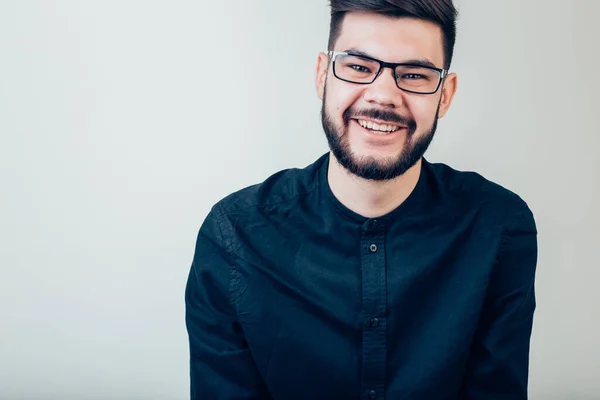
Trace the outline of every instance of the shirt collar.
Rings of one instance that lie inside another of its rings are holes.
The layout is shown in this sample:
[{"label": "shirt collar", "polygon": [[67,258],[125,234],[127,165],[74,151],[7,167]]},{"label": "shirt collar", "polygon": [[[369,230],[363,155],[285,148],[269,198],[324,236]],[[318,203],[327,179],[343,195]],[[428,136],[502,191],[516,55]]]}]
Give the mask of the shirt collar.
[{"label": "shirt collar", "polygon": [[[421,164],[421,170],[418,182],[414,189],[404,202],[387,214],[376,218],[382,223],[391,222],[396,219],[408,217],[422,210],[431,188],[430,165],[424,157]],[[357,213],[349,209],[337,199],[331,190],[328,181],[328,169],[331,155],[328,153],[319,158],[318,184],[321,196],[326,202],[325,206],[331,206],[339,213],[357,223],[361,225],[373,218],[368,218]]]}]

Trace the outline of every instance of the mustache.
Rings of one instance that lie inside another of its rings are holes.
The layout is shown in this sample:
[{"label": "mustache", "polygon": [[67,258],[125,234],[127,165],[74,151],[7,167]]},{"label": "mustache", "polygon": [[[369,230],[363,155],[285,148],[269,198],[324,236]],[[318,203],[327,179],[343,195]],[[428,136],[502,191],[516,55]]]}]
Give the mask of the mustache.
[{"label": "mustache", "polygon": [[349,123],[350,119],[357,119],[361,118],[368,119],[380,120],[399,125],[406,126],[411,131],[416,130],[416,121],[411,118],[402,116],[389,111],[378,109],[355,110],[349,108],[344,112],[343,117],[345,124]]}]

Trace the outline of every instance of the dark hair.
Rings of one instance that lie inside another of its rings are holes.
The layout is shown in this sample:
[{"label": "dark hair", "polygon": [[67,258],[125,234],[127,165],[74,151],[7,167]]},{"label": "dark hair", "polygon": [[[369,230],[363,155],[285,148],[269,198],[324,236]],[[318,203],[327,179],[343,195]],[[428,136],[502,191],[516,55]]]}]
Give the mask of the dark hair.
[{"label": "dark hair", "polygon": [[445,69],[449,68],[452,60],[456,35],[456,21],[458,13],[451,0],[330,0],[331,12],[331,17],[328,49],[332,50],[341,32],[342,23],[347,12],[370,12],[392,17],[410,17],[432,22],[441,27],[444,38],[444,47]]}]

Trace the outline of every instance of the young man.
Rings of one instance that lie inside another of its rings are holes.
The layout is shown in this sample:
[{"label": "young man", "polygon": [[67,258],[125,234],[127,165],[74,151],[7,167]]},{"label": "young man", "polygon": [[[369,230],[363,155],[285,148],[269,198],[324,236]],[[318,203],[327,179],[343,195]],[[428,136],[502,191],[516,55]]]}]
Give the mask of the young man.
[{"label": "young man", "polygon": [[534,281],[537,253],[536,228],[531,211],[518,196],[474,173],[458,172],[442,164],[430,164],[423,156],[436,131],[436,121],[447,113],[456,89],[456,75],[448,72],[455,39],[456,10],[450,0],[333,0],[329,52],[318,56],[316,88],[323,102],[322,121],[331,151],[306,168],[281,171],[260,184],[235,193],[216,204],[201,227],[186,291],[186,319],[191,351],[191,399],[434,399],[527,399],[529,345],[535,306]]}]

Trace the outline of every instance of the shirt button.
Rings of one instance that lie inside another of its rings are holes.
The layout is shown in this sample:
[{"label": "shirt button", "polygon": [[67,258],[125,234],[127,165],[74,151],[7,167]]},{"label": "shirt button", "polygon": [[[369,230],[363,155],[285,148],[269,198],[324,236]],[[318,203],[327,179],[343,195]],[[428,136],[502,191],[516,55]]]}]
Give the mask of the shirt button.
[{"label": "shirt button", "polygon": [[369,393],[369,398],[371,399],[375,399],[377,396],[377,392],[375,390],[371,390]]},{"label": "shirt button", "polygon": [[377,327],[379,324],[379,319],[375,317],[370,320],[370,325],[373,327]]},{"label": "shirt button", "polygon": [[377,245],[373,244],[371,244],[369,248],[369,250],[373,253],[377,252],[378,248],[377,249]]},{"label": "shirt button", "polygon": [[376,219],[375,219],[370,222],[371,229],[375,229],[376,228],[378,224],[378,220]]}]

